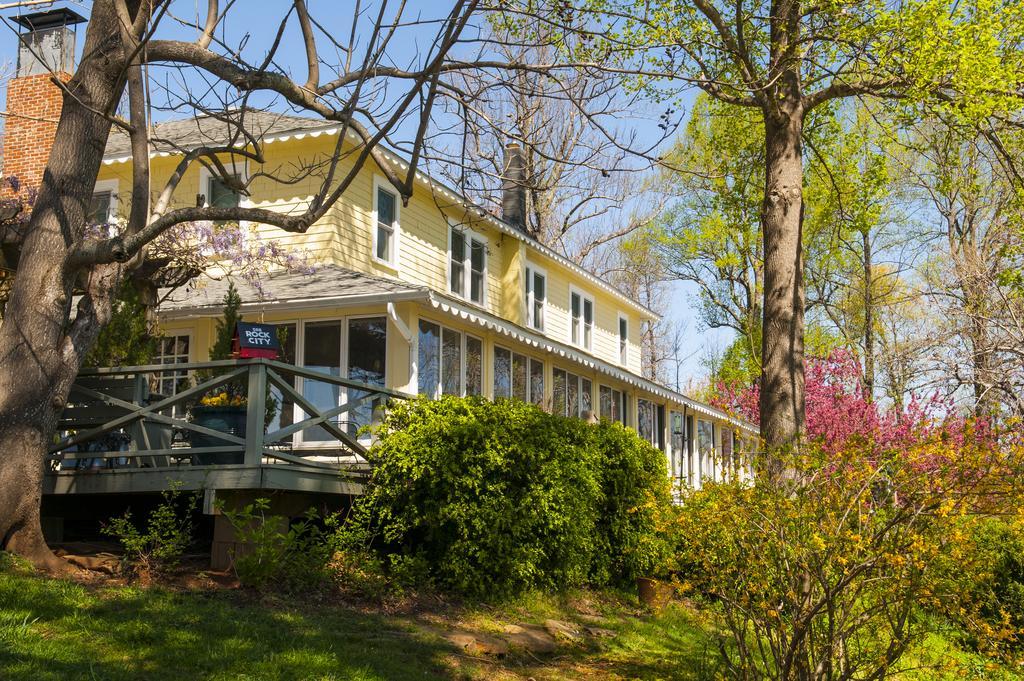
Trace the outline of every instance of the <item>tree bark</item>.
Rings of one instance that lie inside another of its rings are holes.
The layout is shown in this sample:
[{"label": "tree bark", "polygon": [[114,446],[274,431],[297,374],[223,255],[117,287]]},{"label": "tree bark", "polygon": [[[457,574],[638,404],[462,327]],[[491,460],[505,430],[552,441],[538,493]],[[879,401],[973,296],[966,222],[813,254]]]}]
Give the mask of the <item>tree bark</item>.
[{"label": "tree bark", "polygon": [[864,309],[864,390],[866,401],[871,402],[874,396],[875,369],[874,354],[874,343],[875,339],[874,330],[873,307],[874,303],[873,294],[873,259],[872,248],[869,229],[862,232],[863,242]]},{"label": "tree bark", "polygon": [[766,150],[766,183],[762,214],[764,253],[764,298],[762,336],[762,366],[760,405],[761,435],[769,453],[799,447],[804,424],[805,407],[804,388],[804,322],[805,294],[802,245],[802,141],[803,111],[799,104],[788,105],[783,103],[777,112],[765,116]]},{"label": "tree bark", "polygon": [[[68,257],[83,240],[88,207],[112,123],[101,114],[114,111],[124,88],[124,53],[112,1],[96,0],[87,30],[83,60],[68,85],[54,143],[26,232],[20,263],[0,331],[0,504],[0,547],[23,555],[40,568],[59,571],[63,565],[43,541],[39,516],[46,451],[54,439],[57,422],[84,356],[110,314],[113,295],[123,271],[122,265],[102,266],[85,273],[67,267]],[[74,320],[70,319],[72,293],[76,284],[86,290]]]}]

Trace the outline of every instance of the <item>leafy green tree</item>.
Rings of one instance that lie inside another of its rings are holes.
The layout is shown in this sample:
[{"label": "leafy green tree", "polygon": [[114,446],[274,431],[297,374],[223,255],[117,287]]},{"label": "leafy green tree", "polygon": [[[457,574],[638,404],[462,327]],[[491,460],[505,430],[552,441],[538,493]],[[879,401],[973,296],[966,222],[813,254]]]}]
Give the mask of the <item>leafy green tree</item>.
[{"label": "leafy green tree", "polygon": [[149,364],[156,351],[156,346],[159,337],[154,331],[147,315],[147,307],[141,302],[137,289],[128,281],[122,287],[113,306],[110,322],[100,333],[96,343],[87,354],[83,364],[88,367],[111,366],[132,366]]},{"label": "leafy green tree", "polygon": [[763,259],[760,213],[764,187],[763,168],[763,136],[760,123],[750,111],[719,102],[709,97],[698,97],[682,137],[676,144],[667,160],[671,167],[662,174],[663,191],[676,197],[659,222],[659,239],[668,272],[673,277],[697,285],[700,321],[709,328],[730,328],[737,333],[739,341],[728,353],[743,367],[743,373],[760,374],[761,308],[763,296]]},{"label": "leafy green tree", "polygon": [[241,319],[240,309],[242,304],[242,300],[233,282],[229,282],[228,288],[223,300],[224,305],[222,316],[215,322],[215,339],[210,351],[210,360],[214,361],[230,359],[232,355],[232,342],[236,325]]},{"label": "leafy green tree", "polygon": [[908,199],[904,152],[896,138],[897,123],[886,113],[859,104],[837,107],[834,115],[827,118],[809,146],[812,150],[807,166],[805,222],[808,226],[805,236],[809,309],[809,320],[831,329],[843,346],[856,354],[862,366],[862,384],[869,399],[875,395],[878,346],[892,347],[894,340],[881,337],[893,330],[884,324],[887,308],[900,307],[914,295],[905,278],[921,246],[915,222],[903,209]]},{"label": "leafy green tree", "polygon": [[[673,101],[679,85],[698,88],[722,102],[751,109],[765,126],[765,188],[761,217],[764,252],[761,419],[762,437],[770,449],[799,445],[804,424],[804,325],[805,299],[803,236],[804,148],[808,116],[818,108],[855,96],[933,103],[969,120],[1020,108],[1024,11],[1019,2],[1007,0],[915,0],[895,4],[880,0],[837,0],[815,4],[800,0],[579,0],[574,3],[556,2],[550,14],[564,29],[588,35],[570,55],[576,61],[613,65],[633,75],[635,87],[647,88],[653,96]],[[534,18],[538,10],[532,0],[506,5]]]}]

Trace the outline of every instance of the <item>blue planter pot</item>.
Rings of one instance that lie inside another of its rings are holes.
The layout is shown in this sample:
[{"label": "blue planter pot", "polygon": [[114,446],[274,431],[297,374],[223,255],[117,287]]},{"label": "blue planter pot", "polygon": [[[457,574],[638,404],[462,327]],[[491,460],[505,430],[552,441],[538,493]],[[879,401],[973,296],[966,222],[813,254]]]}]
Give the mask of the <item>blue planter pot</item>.
[{"label": "blue planter pot", "polygon": [[[197,406],[192,409],[190,421],[196,425],[242,438],[246,435],[247,408],[243,406]],[[209,453],[198,453],[193,457],[195,465],[214,465],[241,464],[244,460],[244,452]],[[227,442],[210,435],[196,432],[191,432],[191,445],[196,448],[230,446]]]}]

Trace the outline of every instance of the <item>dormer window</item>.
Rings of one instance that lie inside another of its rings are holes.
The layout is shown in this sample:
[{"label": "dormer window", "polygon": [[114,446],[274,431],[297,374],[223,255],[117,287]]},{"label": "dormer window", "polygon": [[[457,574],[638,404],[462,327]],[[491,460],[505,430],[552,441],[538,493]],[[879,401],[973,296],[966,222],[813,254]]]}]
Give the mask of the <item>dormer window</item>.
[{"label": "dormer window", "polygon": [[450,230],[449,272],[450,292],[480,305],[485,303],[487,244],[484,238],[474,233],[452,226]]},{"label": "dormer window", "polygon": [[[210,176],[207,182],[206,205],[210,207],[223,208],[237,208],[241,202],[241,197],[240,193],[231,187],[225,179],[219,176]],[[234,175],[230,177],[234,184],[240,181],[240,176]]]},{"label": "dormer window", "polygon": [[592,349],[592,341],[594,317],[594,303],[593,298],[577,290],[570,288],[571,335],[571,343],[587,350]]},{"label": "dormer window", "polygon": [[527,264],[526,271],[525,294],[527,309],[526,321],[528,326],[538,331],[544,332],[546,297],[546,273],[542,270],[533,265]]},{"label": "dormer window", "polygon": [[394,268],[397,263],[397,236],[399,225],[399,208],[397,194],[385,185],[381,180],[375,179],[373,201],[374,224],[373,233],[373,253],[375,260]]},{"label": "dormer window", "polygon": [[[244,172],[229,173],[226,177],[213,171],[206,167],[202,167],[200,173],[200,180],[199,193],[204,207],[223,208],[236,208],[244,204],[245,199],[237,187],[245,185],[246,177]],[[226,224],[227,220],[216,220],[213,225],[220,226]]]}]

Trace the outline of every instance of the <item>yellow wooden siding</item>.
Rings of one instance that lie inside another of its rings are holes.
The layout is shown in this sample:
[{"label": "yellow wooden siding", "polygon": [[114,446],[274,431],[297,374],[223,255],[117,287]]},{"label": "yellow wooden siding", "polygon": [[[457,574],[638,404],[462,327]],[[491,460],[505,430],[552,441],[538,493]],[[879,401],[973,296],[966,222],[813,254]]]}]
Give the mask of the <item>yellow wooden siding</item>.
[{"label": "yellow wooden siding", "polygon": [[[456,222],[466,221],[471,229],[488,239],[486,310],[518,325],[525,325],[524,285],[522,275],[525,260],[534,263],[548,272],[545,335],[559,342],[570,342],[569,283],[595,299],[595,321],[592,354],[610,363],[619,364],[618,315],[623,312],[629,318],[629,362],[626,368],[640,372],[639,315],[621,300],[527,243],[501,233],[478,219],[471,219],[441,198],[418,186],[407,206],[399,206],[399,225],[397,269],[381,264],[373,258],[373,213],[374,177],[384,183],[382,172],[369,160],[337,203],[305,234],[293,234],[268,225],[252,225],[256,238],[275,242],[291,250],[304,251],[313,262],[334,264],[361,272],[399,279],[448,294],[448,212]],[[250,182],[249,205],[285,212],[302,212],[319,187],[313,176],[290,185],[258,176]],[[336,137],[324,135],[266,145],[264,173],[286,173],[296,166],[323,161],[334,148]],[[98,179],[118,179],[121,215],[130,198],[130,162],[104,165]],[[196,193],[205,193],[198,165],[191,167],[184,176],[175,197],[175,206],[193,205]],[[174,157],[157,157],[152,160],[155,195],[178,162]],[[338,178],[351,169],[352,154],[339,163]],[[252,163],[247,168],[251,176],[258,170]]]}]

